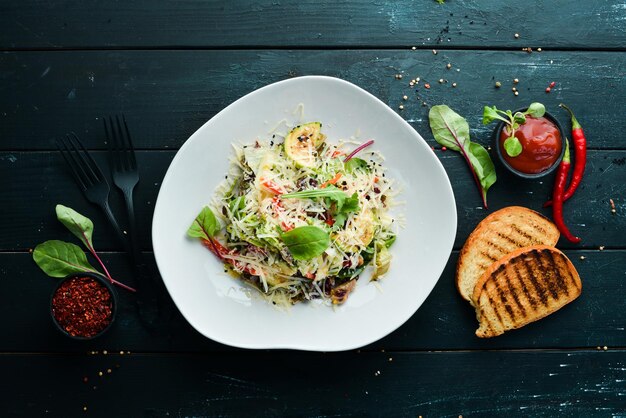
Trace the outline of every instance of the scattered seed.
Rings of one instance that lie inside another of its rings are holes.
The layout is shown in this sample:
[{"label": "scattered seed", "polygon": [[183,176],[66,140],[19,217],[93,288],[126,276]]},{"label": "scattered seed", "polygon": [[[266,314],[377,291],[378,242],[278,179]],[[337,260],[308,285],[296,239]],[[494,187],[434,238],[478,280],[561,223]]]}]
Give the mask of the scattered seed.
[{"label": "scattered seed", "polygon": [[112,373],[112,369],[108,368],[110,369],[107,369],[107,373],[110,373],[108,374]]},{"label": "scattered seed", "polygon": [[404,109],[404,106],[403,105],[399,105],[399,109],[402,110]]},{"label": "scattered seed", "polygon": [[103,376],[103,372],[101,371],[99,371],[98,374],[99,376]]},{"label": "scattered seed", "polygon": [[451,63],[448,63],[446,66],[447,69],[451,69],[452,66]]},{"label": "scattered seed", "polygon": [[440,83],[444,83],[444,79],[439,79],[439,83],[442,84]]},{"label": "scattered seed", "polygon": [[607,346],[603,346],[603,350],[606,351],[608,350],[608,347]]},{"label": "scattered seed", "polygon": [[416,77],[415,81],[416,79],[416,82],[418,82],[420,81],[420,77]]},{"label": "scattered seed", "polygon": [[514,36],[517,40],[520,36],[518,33],[515,33]]},{"label": "scattered seed", "polygon": [[416,84],[412,81],[410,82],[409,83],[410,88],[411,87],[415,85]]},{"label": "scattered seed", "polygon": [[455,81],[453,84],[452,82],[452,87],[457,87],[457,83]]},{"label": "scattered seed", "polygon": [[605,246],[600,246],[599,249],[599,251],[603,251],[605,248]]},{"label": "scattered seed", "polygon": [[107,350],[103,350],[102,354],[103,353],[105,355],[109,354],[108,353],[108,351]]},{"label": "scattered seed", "polygon": [[550,93],[551,89],[550,87],[547,87],[545,90],[546,93]]},{"label": "scattered seed", "polygon": [[500,83],[502,82],[496,81],[495,83],[495,87],[498,88],[500,88],[502,84]]},{"label": "scattered seed", "polygon": [[430,89],[430,85],[431,84],[427,83],[425,85],[424,83],[424,87],[427,89]]},{"label": "scattered seed", "polygon": [[83,411],[87,411],[87,406],[84,406],[83,409]]},{"label": "scattered seed", "polygon": [[442,146],[441,150],[442,148],[442,151],[446,151],[447,149],[447,147],[446,146]]},{"label": "scattered seed", "polygon": [[519,79],[515,78],[513,81],[514,85],[515,84],[519,83]]},{"label": "scattered seed", "polygon": [[434,49],[433,48],[432,53],[435,55],[437,55],[437,51]]},{"label": "scattered seed", "polygon": [[515,96],[518,96],[519,94],[518,90],[517,92],[516,90],[514,93]]},{"label": "scattered seed", "polygon": [[416,47],[414,46],[410,49],[415,50],[416,50]]},{"label": "scattered seed", "polygon": [[542,48],[538,47],[540,48],[537,48],[537,52],[542,52]]},{"label": "scattered seed", "polygon": [[584,260],[587,258],[583,255],[581,255],[580,258],[580,260]]},{"label": "scattered seed", "polygon": [[406,95],[404,95],[403,98],[403,100],[408,100],[408,96]]},{"label": "scattered seed", "polygon": [[389,357],[388,361],[391,362],[393,361],[393,358],[391,357]]},{"label": "scattered seed", "polygon": [[517,90],[514,86],[512,89],[513,92],[517,91]]}]

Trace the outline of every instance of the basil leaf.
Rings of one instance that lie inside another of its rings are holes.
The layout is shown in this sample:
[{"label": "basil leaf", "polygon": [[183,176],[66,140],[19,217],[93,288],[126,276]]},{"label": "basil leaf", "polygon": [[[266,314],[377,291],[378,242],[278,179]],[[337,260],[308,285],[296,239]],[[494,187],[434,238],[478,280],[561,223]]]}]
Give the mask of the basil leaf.
[{"label": "basil leaf", "polygon": [[510,157],[515,157],[521,154],[522,150],[522,146],[518,138],[514,136],[511,136],[504,141],[503,145],[506,152]]},{"label": "basil leaf", "polygon": [[82,215],[71,208],[58,204],[55,209],[58,220],[89,249],[93,248],[92,238],[94,226],[92,221],[88,218]]},{"label": "basil leaf", "polygon": [[526,114],[531,116],[535,118],[538,118],[544,116],[545,112],[545,107],[543,104],[536,102],[532,102],[525,113]]},{"label": "basil leaf", "polygon": [[216,234],[221,229],[221,225],[209,207],[205,206],[200,213],[195,219],[187,231],[187,235],[190,237],[208,240]]},{"label": "basil leaf", "polygon": [[[432,106],[429,116],[430,127],[437,142],[451,149],[461,152],[472,170],[483,201],[483,205],[487,208],[487,202],[486,195],[489,188],[495,183],[496,179],[495,167],[486,149],[479,144],[471,142],[469,138],[469,127],[465,119],[453,111],[446,105]],[[495,111],[495,106],[491,109]]]},{"label": "basil leaf", "polygon": [[495,120],[500,120],[506,122],[508,121],[500,115],[496,106],[488,107],[489,106],[484,106],[483,113],[483,119],[482,121],[484,125],[486,125],[494,121]]},{"label": "basil leaf", "polygon": [[345,169],[348,173],[352,173],[358,170],[368,171],[369,167],[366,161],[362,159],[354,157],[349,160],[344,165]]},{"label": "basil leaf", "polygon": [[44,271],[48,276],[61,278],[73,274],[86,272],[90,272],[100,274],[88,261],[85,254],[81,248],[74,244],[69,243],[57,240],[50,240],[36,246],[33,252],[33,259],[43,272]]},{"label": "basil leaf", "polygon": [[445,105],[437,105],[432,107],[429,113],[429,123],[435,139],[438,143],[452,150],[460,151],[469,140],[469,126],[466,120],[451,109]]},{"label": "basil leaf", "polygon": [[281,238],[295,260],[310,260],[322,254],[330,245],[330,238],[328,233],[319,227],[313,226],[302,226],[281,234]]}]

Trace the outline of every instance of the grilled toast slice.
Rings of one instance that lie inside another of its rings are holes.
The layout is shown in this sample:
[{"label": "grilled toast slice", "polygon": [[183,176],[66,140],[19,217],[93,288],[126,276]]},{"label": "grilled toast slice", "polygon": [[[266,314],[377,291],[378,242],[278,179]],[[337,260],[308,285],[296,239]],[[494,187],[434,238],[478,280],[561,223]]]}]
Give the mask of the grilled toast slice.
[{"label": "grilled toast slice", "polygon": [[561,251],[549,246],[538,245],[518,249],[490,266],[484,273],[476,284],[472,297],[479,323],[476,333],[478,337],[487,338],[499,335],[509,330],[518,328],[549,315],[580,296],[582,286],[580,278],[572,263]]},{"label": "grilled toast slice", "polygon": [[459,292],[463,298],[471,302],[471,298],[476,283],[490,265],[516,249],[533,245],[556,245],[560,235],[559,231],[551,221],[542,215],[530,209],[518,206],[511,206],[499,210],[491,214],[481,221],[468,238],[461,251],[457,265],[456,284]]}]

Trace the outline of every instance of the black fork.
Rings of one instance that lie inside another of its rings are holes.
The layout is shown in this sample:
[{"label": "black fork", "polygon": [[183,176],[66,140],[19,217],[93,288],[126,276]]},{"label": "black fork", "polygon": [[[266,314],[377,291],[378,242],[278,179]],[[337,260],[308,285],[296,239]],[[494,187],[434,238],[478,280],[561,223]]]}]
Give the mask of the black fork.
[{"label": "black fork", "polygon": [[83,146],[76,134],[72,132],[64,137],[56,140],[58,149],[69,166],[74,177],[85,197],[91,202],[99,206],[104,212],[108,220],[124,248],[128,249],[128,243],[118,223],[109,206],[109,196],[110,188],[108,183],[102,172],[96,162]]},{"label": "black fork", "polygon": [[116,115],[115,117],[103,118],[104,122],[104,126],[109,152],[110,163],[112,170],[112,176],[114,184],[123,192],[126,205],[133,258],[138,259],[139,251],[139,246],[137,241],[133,194],[135,186],[138,184],[139,176],[135,154],[130,133],[124,116],[120,117]]}]

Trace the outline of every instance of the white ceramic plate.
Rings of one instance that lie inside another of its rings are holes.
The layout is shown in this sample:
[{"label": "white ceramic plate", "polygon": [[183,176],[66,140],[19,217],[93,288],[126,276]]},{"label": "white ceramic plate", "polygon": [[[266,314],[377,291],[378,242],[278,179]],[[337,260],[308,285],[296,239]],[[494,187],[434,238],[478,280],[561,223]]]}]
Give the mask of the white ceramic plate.
[{"label": "white ceramic plate", "polygon": [[[155,256],[161,275],[174,301],[187,321],[202,334],[218,342],[244,348],[285,348],[318,351],[337,351],[357,348],[378,340],[396,329],[413,315],[433,289],[450,255],[456,231],[456,208],[450,182],[442,166],[428,145],[415,130],[385,104],[364,90],[344,80],[319,76],[307,76],[283,81],[264,87],[239,99],[211,119],[189,138],[174,158],[165,176],[156,203],[152,231]],[[284,119],[294,123],[299,121],[299,114],[293,112],[301,102],[304,106],[304,121],[321,121],[330,142],[348,138],[358,132],[362,141],[372,138],[376,141],[372,148],[381,151],[385,157],[389,175],[397,180],[403,190],[398,199],[407,203],[396,210],[404,215],[406,223],[392,248],[393,258],[391,268],[378,287],[369,282],[369,275],[362,275],[355,290],[344,305],[334,308],[312,303],[301,303],[286,311],[277,310],[236,279],[224,274],[221,263],[197,241],[186,238],[186,230],[202,207],[207,204],[227,171],[232,142],[248,143],[257,138],[265,138],[277,122]]]}]

